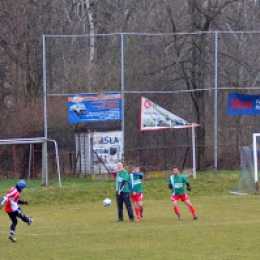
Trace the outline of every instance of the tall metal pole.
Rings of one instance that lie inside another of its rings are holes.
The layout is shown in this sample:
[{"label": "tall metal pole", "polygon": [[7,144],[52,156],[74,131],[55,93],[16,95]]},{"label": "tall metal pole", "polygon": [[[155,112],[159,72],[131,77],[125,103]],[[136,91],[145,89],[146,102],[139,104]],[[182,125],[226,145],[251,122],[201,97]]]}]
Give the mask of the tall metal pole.
[{"label": "tall metal pole", "polygon": [[257,134],[255,133],[253,133],[253,156],[254,172],[254,180],[257,188],[258,178],[258,168],[257,153]]},{"label": "tall metal pole", "polygon": [[195,141],[196,137],[195,128],[194,123],[192,123],[192,151],[193,157],[192,155],[193,159],[193,178],[196,179],[196,139]]},{"label": "tall metal pole", "polygon": [[[47,92],[46,83],[46,38],[44,34],[43,37],[43,94],[44,114],[44,136],[47,140],[47,104],[46,96]],[[42,144],[42,183],[46,185],[47,186],[49,181],[48,178],[48,174],[47,149],[47,141],[46,139]]]},{"label": "tall metal pole", "polygon": [[122,32],[121,37],[121,86],[122,104],[122,109],[121,107],[122,114],[122,118],[121,122],[122,136],[123,136],[122,141],[122,159],[124,162],[124,139],[125,135],[124,120],[124,35]]},{"label": "tall metal pole", "polygon": [[214,172],[217,173],[218,167],[218,31],[216,31],[215,34],[215,70],[214,89],[214,98],[215,96],[214,103]]},{"label": "tall metal pole", "polygon": [[46,80],[46,38],[44,34],[43,37],[43,95],[44,113],[44,137],[47,138],[47,109],[46,92],[47,94],[46,88],[47,90],[46,83],[47,85]]}]

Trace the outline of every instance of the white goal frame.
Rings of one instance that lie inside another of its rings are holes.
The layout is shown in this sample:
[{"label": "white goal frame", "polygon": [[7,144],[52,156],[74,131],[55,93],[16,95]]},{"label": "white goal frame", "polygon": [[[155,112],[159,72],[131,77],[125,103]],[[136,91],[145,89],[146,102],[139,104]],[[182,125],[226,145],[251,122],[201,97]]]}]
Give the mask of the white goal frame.
[{"label": "white goal frame", "polygon": [[260,133],[253,133],[253,153],[254,169],[254,176],[255,182],[257,185],[258,181],[258,168],[257,153],[257,137],[260,137]]},{"label": "white goal frame", "polygon": [[[60,189],[62,186],[60,174],[60,165],[59,160],[58,145],[56,141],[52,139],[50,139],[43,137],[35,137],[33,138],[20,138],[4,139],[0,139],[0,145],[9,145],[24,144],[28,144],[33,145],[31,144],[41,143],[42,145],[42,183],[48,186],[49,180],[48,172],[47,153],[47,142],[51,142],[55,145],[56,161],[57,171]],[[29,164],[30,166],[31,158],[31,146],[30,148],[30,153]]]}]

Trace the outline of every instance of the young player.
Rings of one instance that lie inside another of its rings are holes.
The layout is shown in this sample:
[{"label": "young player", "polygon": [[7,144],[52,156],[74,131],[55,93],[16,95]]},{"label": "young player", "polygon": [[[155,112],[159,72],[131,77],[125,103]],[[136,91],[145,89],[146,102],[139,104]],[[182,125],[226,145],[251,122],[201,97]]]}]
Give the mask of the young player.
[{"label": "young player", "polygon": [[116,178],[116,198],[118,210],[118,220],[116,221],[120,222],[123,221],[123,202],[127,208],[128,216],[130,220],[130,221],[134,221],[134,219],[132,207],[130,199],[129,188],[128,184],[129,180],[129,176],[128,172],[124,169],[124,166],[122,162],[118,162],[118,171],[112,173]]},{"label": "young player", "polygon": [[143,212],[143,191],[142,182],[143,176],[144,176],[142,172],[140,172],[140,168],[138,167],[134,167],[133,171],[130,175],[130,179],[131,201],[133,202],[137,218],[136,221],[140,221],[142,220]]},{"label": "young player", "polygon": [[183,220],[182,219],[178,205],[178,201],[181,200],[187,205],[192,215],[194,220],[198,220],[195,209],[190,200],[184,189],[184,182],[187,186],[187,190],[191,192],[191,189],[189,181],[184,174],[180,174],[180,171],[178,167],[174,167],[173,170],[173,174],[170,178],[168,182],[168,187],[172,190],[172,194],[171,199],[173,203],[173,208],[176,215],[178,216],[179,220]]},{"label": "young player", "polygon": [[10,229],[9,239],[13,242],[17,241],[15,237],[14,238],[15,230],[18,222],[16,217],[20,218],[29,225],[32,223],[33,219],[32,217],[26,217],[19,206],[19,204],[23,204],[27,205],[30,204],[26,201],[24,201],[20,200],[21,196],[20,194],[25,187],[26,187],[26,183],[24,180],[20,180],[16,185],[16,186],[11,188],[5,196],[4,194],[4,196],[0,202],[0,210],[5,203],[5,210],[12,222]]}]

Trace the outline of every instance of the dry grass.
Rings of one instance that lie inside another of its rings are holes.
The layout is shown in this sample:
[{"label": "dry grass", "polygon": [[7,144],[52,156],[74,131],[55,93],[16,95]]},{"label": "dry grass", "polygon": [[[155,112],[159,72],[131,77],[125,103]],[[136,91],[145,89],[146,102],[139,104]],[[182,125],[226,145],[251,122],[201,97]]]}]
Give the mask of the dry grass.
[{"label": "dry grass", "polygon": [[[23,199],[29,200],[32,204],[23,207],[25,214],[34,216],[34,223],[29,227],[24,223],[19,221],[16,235],[18,242],[14,244],[8,240],[10,222],[4,210],[0,211],[0,232],[1,260],[32,259],[39,260],[43,259],[54,260],[74,259],[112,260],[116,259],[163,260],[190,260],[226,260],[241,259],[254,260],[260,258],[260,249],[258,241],[260,226],[260,210],[258,206],[260,197],[255,195],[240,196],[230,195],[229,192],[238,181],[238,175],[233,173],[216,175],[201,173],[196,180],[191,180],[192,190],[189,194],[200,220],[194,221],[190,213],[184,204],[180,204],[183,220],[179,222],[173,212],[169,191],[167,187],[167,180],[146,181],[144,185],[145,193],[144,207],[145,211],[143,222],[130,222],[125,215],[125,222],[117,223],[117,212],[114,195],[114,181],[95,181],[88,179],[79,180],[63,179],[63,188],[59,189],[57,181],[53,180],[49,188],[41,187],[40,181],[28,181],[28,187],[23,193]],[[13,180],[1,181],[0,191],[3,195],[9,186],[16,182]],[[102,205],[102,199],[108,196],[112,199],[112,204],[109,208]]]},{"label": "dry grass", "polygon": [[145,200],[145,216],[142,222],[131,222],[125,217],[124,222],[116,223],[116,207],[113,198],[113,204],[109,207],[103,207],[101,202],[89,202],[71,205],[65,204],[53,205],[50,200],[49,205],[42,205],[23,207],[25,213],[33,215],[34,219],[32,226],[28,226],[20,221],[18,225],[16,236],[19,241],[15,244],[8,241],[8,230],[10,222],[3,210],[0,214],[0,230],[1,260],[24,259],[50,259],[54,260],[65,259],[105,259],[109,260],[120,259],[165,259],[194,259],[206,260],[213,259],[241,259],[254,260],[259,258],[260,252],[258,240],[260,228],[260,210],[257,206],[260,198],[252,195],[244,196],[221,195],[214,197],[193,197],[192,200],[200,219],[195,222],[185,206],[181,203],[181,209],[184,221],[178,221],[173,213],[170,200]]}]

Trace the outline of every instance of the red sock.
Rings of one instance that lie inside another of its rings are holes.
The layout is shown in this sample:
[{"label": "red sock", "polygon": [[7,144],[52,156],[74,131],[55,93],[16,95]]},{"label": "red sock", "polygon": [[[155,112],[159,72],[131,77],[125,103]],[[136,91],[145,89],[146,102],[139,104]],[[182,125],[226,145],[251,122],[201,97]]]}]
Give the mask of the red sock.
[{"label": "red sock", "polygon": [[140,210],[140,215],[142,218],[143,214],[143,207],[141,205]]},{"label": "red sock", "polygon": [[136,215],[139,220],[141,218],[140,213],[140,208],[135,208]]},{"label": "red sock", "polygon": [[174,206],[174,211],[177,216],[180,217],[180,211],[178,206]]},{"label": "red sock", "polygon": [[189,208],[194,218],[196,216],[196,212],[194,207],[192,206],[193,205],[189,206]]}]

